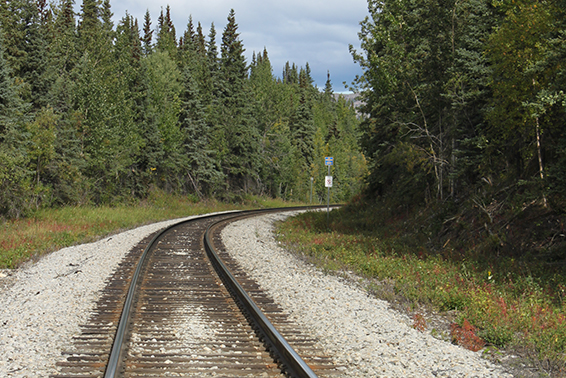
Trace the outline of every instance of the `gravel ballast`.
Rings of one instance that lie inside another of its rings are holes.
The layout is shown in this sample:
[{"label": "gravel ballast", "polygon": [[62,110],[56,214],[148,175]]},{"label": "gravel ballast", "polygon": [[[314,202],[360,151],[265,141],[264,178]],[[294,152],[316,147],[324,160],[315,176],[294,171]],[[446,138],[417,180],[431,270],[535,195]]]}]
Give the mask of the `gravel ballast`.
[{"label": "gravel ballast", "polygon": [[61,352],[72,350],[72,337],[80,334],[79,325],[85,323],[109,277],[127,253],[145,237],[182,219],[177,219],[144,226],[105,238],[96,242],[65,248],[45,256],[35,263],[28,264],[16,270],[0,272],[0,344],[0,377],[46,377],[57,372],[55,364],[63,360]]},{"label": "gravel ballast", "polygon": [[250,276],[280,304],[297,324],[304,326],[308,333],[318,338],[322,348],[335,358],[336,364],[344,366],[343,377],[512,377],[497,366],[482,358],[480,352],[472,352],[413,329],[411,319],[390,308],[387,302],[374,298],[357,285],[339,277],[325,274],[314,267],[298,259],[278,245],[274,238],[273,222],[284,219],[285,215],[278,214],[253,218],[228,225],[221,234],[226,248]]},{"label": "gravel ballast", "polygon": [[[230,224],[223,232],[224,243],[229,251],[245,269],[304,330],[320,340],[320,346],[342,366],[344,377],[511,377],[477,354],[412,329],[410,319],[390,309],[387,303],[373,298],[358,286],[338,277],[324,274],[312,266],[301,261],[280,247],[273,237],[273,222],[282,219],[287,215],[267,215]],[[61,351],[72,349],[72,337],[80,334],[79,325],[85,323],[108,278],[122,259],[137,243],[150,234],[179,220],[157,223],[121,233],[96,242],[62,249],[14,271],[0,271],[0,377],[45,377],[57,373],[56,362],[62,361]]]}]

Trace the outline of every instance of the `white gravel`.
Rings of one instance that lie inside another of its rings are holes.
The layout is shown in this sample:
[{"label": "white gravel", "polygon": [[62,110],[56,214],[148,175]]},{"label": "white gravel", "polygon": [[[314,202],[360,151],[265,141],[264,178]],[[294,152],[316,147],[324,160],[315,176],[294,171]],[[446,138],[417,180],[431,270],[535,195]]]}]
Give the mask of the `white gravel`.
[{"label": "white gravel", "polygon": [[227,249],[252,278],[256,280],[286,311],[295,322],[303,326],[312,335],[320,339],[320,344],[335,360],[337,364],[347,367],[343,372],[343,377],[512,377],[481,357],[481,352],[475,353],[420,332],[411,327],[411,319],[389,308],[388,302],[373,298],[361,288],[341,278],[326,274],[299,260],[278,245],[273,236],[273,222],[282,219],[287,215],[267,215],[230,224],[223,232],[222,236]]},{"label": "white gravel", "polygon": [[[361,289],[333,276],[326,275],[298,260],[277,245],[273,238],[272,222],[285,216],[271,215],[240,222],[228,227],[224,232],[226,246],[247,270],[291,316],[295,321],[321,340],[321,344],[336,360],[337,364],[346,366],[344,377],[509,377],[479,355],[421,333],[411,328],[409,319],[389,309],[387,303],[370,297]],[[0,271],[0,377],[46,377],[57,372],[54,364],[62,360],[61,351],[72,348],[72,337],[80,333],[79,325],[86,321],[107,279],[128,251],[146,236],[174,222],[168,221],[142,227],[115,235],[93,243],[66,248],[48,255],[37,262],[9,272]],[[206,327],[197,320],[190,326],[198,331],[196,337],[206,337]],[[263,262],[272,262],[271,268],[262,267]],[[183,339],[191,336],[182,332]]]}]

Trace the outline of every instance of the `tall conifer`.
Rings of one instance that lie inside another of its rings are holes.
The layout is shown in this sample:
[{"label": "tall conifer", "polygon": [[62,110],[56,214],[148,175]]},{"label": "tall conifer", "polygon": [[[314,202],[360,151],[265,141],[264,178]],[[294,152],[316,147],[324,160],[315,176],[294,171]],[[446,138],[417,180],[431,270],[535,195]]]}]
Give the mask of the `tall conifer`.
[{"label": "tall conifer", "polygon": [[149,55],[152,51],[153,47],[153,31],[151,27],[151,17],[148,9],[144,16],[143,36],[142,38],[143,48],[143,52],[145,56]]},{"label": "tall conifer", "polygon": [[214,158],[214,152],[210,147],[210,131],[206,122],[204,108],[201,102],[197,82],[193,79],[191,70],[188,66],[184,71],[183,76],[183,91],[181,99],[180,125],[184,138],[184,153],[186,154],[187,162],[186,172],[194,192],[200,197],[211,194],[220,183],[222,176],[221,172],[217,169],[217,163]]},{"label": "tall conifer", "polygon": [[0,216],[20,217],[27,208],[30,195],[31,172],[27,171],[28,159],[25,148],[26,144],[24,128],[26,108],[27,107],[20,97],[5,56],[3,37],[0,33]]},{"label": "tall conifer", "polygon": [[251,114],[251,98],[247,80],[248,72],[244,54],[243,44],[239,37],[238,26],[235,19],[235,13],[233,9],[229,13],[227,24],[222,35],[220,81],[222,86],[219,95],[221,103],[222,127],[225,140],[226,153],[222,157],[222,164],[224,172],[228,177],[230,187],[234,189],[241,189],[247,192],[253,183],[257,182],[259,158],[258,153],[258,142],[259,138],[255,122]]}]

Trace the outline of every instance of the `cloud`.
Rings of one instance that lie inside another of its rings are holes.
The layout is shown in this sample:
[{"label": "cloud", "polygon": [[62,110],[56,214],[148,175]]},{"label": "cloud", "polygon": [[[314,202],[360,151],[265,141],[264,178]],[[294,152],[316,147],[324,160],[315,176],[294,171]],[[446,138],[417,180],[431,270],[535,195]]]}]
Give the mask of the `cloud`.
[{"label": "cloud", "polygon": [[282,1],[260,0],[214,0],[198,1],[172,0],[165,3],[158,3],[153,0],[110,0],[116,22],[125,15],[126,10],[140,22],[140,28],[147,8],[150,12],[154,28],[161,10],[169,4],[178,37],[185,31],[190,15],[195,23],[201,21],[204,35],[208,35],[211,23],[214,22],[217,33],[217,43],[220,43],[222,32],[227,22],[229,10],[233,8],[249,62],[253,51],[260,52],[267,48],[276,76],[280,76],[285,62],[289,61],[303,67],[308,62],[318,87],[323,87],[326,80],[326,71],[330,70],[335,89],[340,91],[342,81],[350,82],[361,70],[353,61],[348,50],[348,44],[359,45],[357,33],[360,29],[359,23],[368,13],[366,0],[294,0]]}]

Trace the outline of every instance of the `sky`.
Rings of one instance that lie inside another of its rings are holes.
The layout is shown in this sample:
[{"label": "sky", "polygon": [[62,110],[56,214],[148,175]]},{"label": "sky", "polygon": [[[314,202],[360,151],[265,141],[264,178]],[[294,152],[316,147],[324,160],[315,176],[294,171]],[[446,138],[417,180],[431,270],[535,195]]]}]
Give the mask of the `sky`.
[{"label": "sky", "polygon": [[[360,22],[368,15],[367,0],[197,0],[160,0],[110,0],[115,26],[127,12],[139,21],[140,30],[143,26],[145,11],[149,10],[154,29],[162,8],[170,5],[171,15],[178,37],[184,33],[190,15],[196,28],[197,23],[201,22],[204,34],[207,38],[213,21],[217,32],[216,42],[220,46],[222,33],[227,23],[227,19],[230,9],[234,9],[239,32],[246,51],[247,63],[251,62],[253,52],[260,53],[266,48],[276,77],[281,77],[284,65],[287,61],[303,68],[308,61],[316,85],[323,90],[329,70],[334,92],[346,92],[343,82],[350,84],[356,76],[362,73],[361,68],[353,60],[348,48],[350,43],[359,49],[359,40]],[[80,8],[81,0],[76,0],[76,7]]]}]

